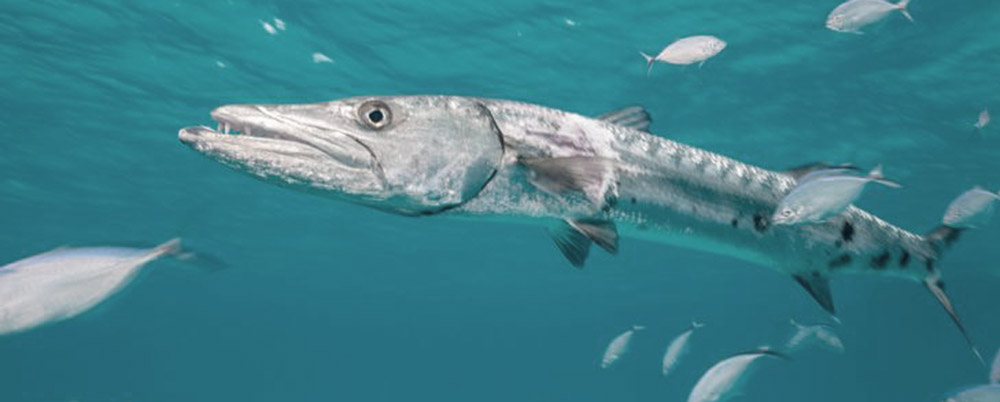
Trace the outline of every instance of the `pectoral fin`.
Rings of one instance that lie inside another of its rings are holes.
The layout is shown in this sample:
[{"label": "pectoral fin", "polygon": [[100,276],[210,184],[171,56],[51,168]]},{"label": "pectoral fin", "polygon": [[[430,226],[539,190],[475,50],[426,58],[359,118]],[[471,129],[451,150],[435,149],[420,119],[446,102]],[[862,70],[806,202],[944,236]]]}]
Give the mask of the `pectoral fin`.
[{"label": "pectoral fin", "polygon": [[651,118],[648,112],[642,106],[631,106],[611,111],[596,117],[596,119],[606,121],[613,124],[634,129],[640,131],[647,132],[651,123]]},{"label": "pectoral fin", "polygon": [[793,275],[793,277],[829,314],[835,316],[835,309],[829,285],[829,279],[817,272],[809,274],[801,274]]},{"label": "pectoral fin", "polygon": [[614,161],[604,158],[584,156],[567,157],[526,159],[520,161],[529,171],[529,182],[542,191],[557,196],[564,196],[574,193],[583,194],[590,203],[600,211],[614,202],[617,197],[615,170]]},{"label": "pectoral fin", "polygon": [[567,219],[550,228],[550,233],[556,245],[573,266],[581,269],[589,253],[591,243],[595,243],[611,254],[616,254],[618,250],[618,233],[614,222],[605,220],[591,219]]}]

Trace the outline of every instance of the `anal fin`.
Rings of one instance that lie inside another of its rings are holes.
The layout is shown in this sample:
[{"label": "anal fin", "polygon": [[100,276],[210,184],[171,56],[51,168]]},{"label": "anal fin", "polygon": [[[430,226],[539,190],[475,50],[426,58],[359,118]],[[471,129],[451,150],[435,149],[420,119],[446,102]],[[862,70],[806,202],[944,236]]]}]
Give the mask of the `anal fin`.
[{"label": "anal fin", "polygon": [[618,232],[615,223],[609,220],[589,219],[578,219],[576,220],[570,219],[565,222],[573,228],[577,230],[610,254],[617,254],[618,250],[619,238]]},{"label": "anal fin", "polygon": [[550,233],[556,245],[562,253],[574,267],[581,268],[588,257],[591,244],[595,243],[603,249],[612,254],[617,254],[618,248],[619,236],[614,222],[606,220],[592,219],[567,219],[550,228]]},{"label": "anal fin", "polygon": [[832,316],[836,315],[832,296],[829,285],[829,278],[816,272],[809,274],[801,274],[793,275],[793,277],[820,305],[825,310]]}]

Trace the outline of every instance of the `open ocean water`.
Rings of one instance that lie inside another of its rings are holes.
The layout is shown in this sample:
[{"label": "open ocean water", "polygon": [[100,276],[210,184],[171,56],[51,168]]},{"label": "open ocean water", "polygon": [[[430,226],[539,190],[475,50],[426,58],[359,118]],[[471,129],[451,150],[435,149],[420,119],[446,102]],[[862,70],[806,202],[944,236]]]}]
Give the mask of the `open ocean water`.
[{"label": "open ocean water", "polygon": [[[935,227],[950,199],[974,185],[1000,189],[1000,127],[971,128],[984,106],[1000,112],[1000,1],[913,0],[914,25],[895,13],[864,35],[838,34],[823,27],[826,15],[839,1],[718,0],[604,1],[107,1],[3,0],[0,9],[0,265],[64,245],[155,244],[179,235],[188,245],[227,262],[230,268],[213,274],[176,259],[156,261],[124,292],[81,317],[0,338],[0,401],[683,401],[699,376],[718,359],[763,345],[780,346],[790,333],[789,317],[808,323],[828,318],[794,281],[769,269],[715,255],[624,238],[617,258],[596,251],[582,272],[569,267],[541,227],[437,218],[405,218],[280,188],[232,171],[177,142],[178,128],[210,123],[209,110],[226,103],[308,103],[358,95],[443,94],[515,99],[593,116],[629,104],[642,104],[653,114],[655,134],[775,170],[819,160],[885,166],[886,174],[906,185],[900,190],[872,186],[858,205],[918,234]],[[851,275],[832,282],[846,354],[815,350],[795,355],[793,361],[763,361],[739,401],[936,401],[955,387],[985,382],[986,376],[941,308],[920,285],[906,280]],[[967,234],[942,263],[950,294],[974,339],[990,358],[1000,344],[1000,223]],[[700,68],[657,64],[648,78],[639,51],[655,52],[678,37],[709,33],[728,41],[728,48]],[[693,320],[706,322],[674,376],[663,379],[658,370],[664,347]],[[630,354],[608,371],[598,367],[606,343],[635,323],[649,327],[635,336]],[[279,18],[286,29],[265,30]]]}]

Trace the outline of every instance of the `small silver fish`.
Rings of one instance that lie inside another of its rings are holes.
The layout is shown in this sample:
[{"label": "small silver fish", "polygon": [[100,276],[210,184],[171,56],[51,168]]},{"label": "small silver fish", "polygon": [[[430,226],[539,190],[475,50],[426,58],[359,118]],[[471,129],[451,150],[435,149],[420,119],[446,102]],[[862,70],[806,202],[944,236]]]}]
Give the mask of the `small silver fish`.
[{"label": "small silver fish", "polygon": [[647,62],[647,75],[649,75],[653,64],[658,61],[679,65],[687,65],[697,63],[703,63],[708,59],[717,55],[727,46],[726,42],[714,36],[706,35],[698,35],[684,38],[677,40],[666,47],[658,54],[654,57],[643,52],[639,52]]},{"label": "small silver fish", "polygon": [[129,284],[144,265],[162,256],[179,252],[179,239],[174,239],[150,249],[110,247],[76,248],[61,248],[28,258],[0,267],[0,334],[7,334],[27,330],[44,324],[74,317],[99,304]]},{"label": "small silver fish", "polygon": [[643,326],[635,325],[630,329],[619,335],[612,340],[607,347],[602,359],[600,366],[603,370],[609,368],[628,352],[631,339],[635,332],[646,328]]},{"label": "small silver fish", "polygon": [[786,349],[790,352],[798,351],[809,345],[817,344],[833,351],[842,353],[845,349],[843,344],[839,337],[832,331],[832,327],[824,324],[814,325],[804,325],[797,322],[794,319],[790,321],[795,328],[795,332],[786,345]]},{"label": "small silver fish", "polygon": [[942,220],[942,223],[949,227],[962,229],[975,228],[982,226],[988,223],[992,216],[994,211],[994,203],[1000,198],[1000,194],[994,193],[986,190],[978,186],[965,192],[952,201],[947,208]]},{"label": "small silver fish", "polygon": [[1000,401],[1000,385],[991,384],[972,387],[957,392],[946,398],[943,402],[996,402]]},{"label": "small silver fish", "polygon": [[849,0],[835,8],[828,16],[826,22],[826,28],[838,32],[861,34],[861,29],[886,17],[890,12],[899,10],[910,22],[915,21],[906,9],[910,0],[901,0],[895,4],[882,0]]},{"label": "small silver fish", "polygon": [[818,171],[805,176],[799,180],[796,187],[781,200],[774,213],[772,219],[776,225],[791,225],[822,222],[831,217],[839,215],[849,207],[861,194],[865,186],[870,182],[875,182],[892,187],[900,187],[900,185],[883,177],[881,166],[877,166],[866,176],[858,176],[844,173],[844,169],[837,169]]},{"label": "small silver fish", "polygon": [[977,121],[974,126],[977,129],[982,129],[986,127],[990,122],[990,115],[988,109],[984,108],[984,109],[979,115]]},{"label": "small silver fish", "polygon": [[721,361],[714,365],[701,377],[692,390],[688,398],[687,402],[723,402],[735,396],[745,381],[750,368],[758,359],[769,356],[787,359],[784,355],[767,349],[761,349],[757,351],[738,354]]},{"label": "small silver fish", "polygon": [[688,351],[688,346],[691,336],[695,329],[703,327],[704,323],[692,322],[691,326],[686,330],[675,338],[669,345],[664,354],[662,362],[662,372],[663,376],[668,376],[676,366],[680,360]]}]

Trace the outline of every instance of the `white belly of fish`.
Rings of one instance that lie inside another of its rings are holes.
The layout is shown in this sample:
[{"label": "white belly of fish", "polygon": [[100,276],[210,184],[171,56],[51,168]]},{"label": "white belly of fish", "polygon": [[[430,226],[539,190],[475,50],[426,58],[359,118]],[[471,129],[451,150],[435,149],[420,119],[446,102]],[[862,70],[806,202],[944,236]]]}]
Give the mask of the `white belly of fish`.
[{"label": "white belly of fish", "polygon": [[58,250],[21,261],[0,269],[0,334],[22,331],[50,322],[73,317],[95,306],[128,284],[143,265],[158,256],[157,252],[139,253],[128,256],[73,255],[73,250]]}]

